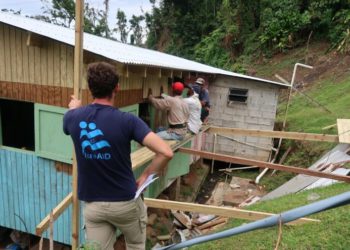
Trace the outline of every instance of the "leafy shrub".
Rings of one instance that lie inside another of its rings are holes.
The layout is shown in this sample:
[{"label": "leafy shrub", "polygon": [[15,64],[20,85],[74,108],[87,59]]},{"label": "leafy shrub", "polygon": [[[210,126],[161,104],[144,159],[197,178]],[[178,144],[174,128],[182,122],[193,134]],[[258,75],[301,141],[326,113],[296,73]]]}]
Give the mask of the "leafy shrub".
[{"label": "leafy shrub", "polygon": [[300,12],[299,7],[296,1],[292,0],[285,0],[281,1],[271,1],[265,2],[266,6],[263,10],[261,14],[261,34],[259,38],[262,45],[266,45],[270,48],[277,48],[282,50],[289,46],[293,46],[294,39],[296,32],[297,32],[305,28],[310,22],[310,15],[308,11]]}]

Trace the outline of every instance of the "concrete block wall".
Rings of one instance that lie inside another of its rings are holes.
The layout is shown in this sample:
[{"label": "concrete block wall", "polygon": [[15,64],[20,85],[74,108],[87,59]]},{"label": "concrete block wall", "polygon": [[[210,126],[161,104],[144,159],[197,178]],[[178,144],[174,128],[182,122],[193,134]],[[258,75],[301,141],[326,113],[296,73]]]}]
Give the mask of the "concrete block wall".
[{"label": "concrete block wall", "polygon": [[[209,119],[210,124],[223,127],[230,127],[250,129],[273,130],[276,114],[278,98],[280,87],[276,85],[251,80],[225,76],[218,76],[215,80],[209,84],[209,92],[211,104],[211,109]],[[263,138],[239,136],[231,136],[234,140],[223,137],[217,136],[216,152],[267,161],[270,154],[270,150],[264,150],[237,142],[238,141],[259,146],[263,148],[270,149],[272,146],[272,140],[269,138]],[[248,98],[246,103],[232,102],[229,105],[227,101],[229,88],[237,88],[248,89]],[[207,146],[208,150],[213,150],[213,136],[207,137]]]}]

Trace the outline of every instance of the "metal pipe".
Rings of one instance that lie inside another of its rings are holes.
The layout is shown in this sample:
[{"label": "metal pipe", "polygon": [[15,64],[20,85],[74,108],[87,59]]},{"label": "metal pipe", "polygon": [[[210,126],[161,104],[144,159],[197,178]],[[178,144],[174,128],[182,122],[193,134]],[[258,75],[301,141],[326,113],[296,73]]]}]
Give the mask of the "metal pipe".
[{"label": "metal pipe", "polygon": [[214,240],[216,240],[243,233],[259,229],[270,227],[277,225],[281,222],[283,224],[297,219],[303,217],[316,213],[330,209],[345,205],[350,204],[350,192],[346,192],[341,194],[316,202],[284,212],[283,213],[274,215],[267,218],[243,225],[214,234],[208,235],[203,236],[191,239],[187,241],[160,248],[160,250],[174,250]]},{"label": "metal pipe", "polygon": [[[294,83],[296,74],[297,67],[299,66],[311,69],[313,69],[313,66],[308,65],[299,63],[294,64],[294,68],[292,78],[290,85],[290,89],[286,106],[285,114],[282,127],[282,131],[286,130],[285,129],[288,111],[292,92],[294,87]],[[275,162],[279,153],[282,142],[282,138],[280,138],[279,141],[277,148],[277,150],[274,157],[273,162]],[[261,178],[267,173],[268,169],[264,169],[255,180],[255,183],[258,184]]]}]

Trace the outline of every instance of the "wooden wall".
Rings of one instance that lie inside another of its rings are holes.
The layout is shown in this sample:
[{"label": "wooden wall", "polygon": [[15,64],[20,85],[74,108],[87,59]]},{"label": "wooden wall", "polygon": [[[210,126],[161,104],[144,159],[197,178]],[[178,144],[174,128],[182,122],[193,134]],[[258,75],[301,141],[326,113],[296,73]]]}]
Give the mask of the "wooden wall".
[{"label": "wooden wall", "polygon": [[[73,47],[45,37],[30,33],[26,31],[0,22],[0,98],[4,98],[27,101],[59,106],[66,107],[73,92],[73,73],[74,67],[73,63],[74,51]],[[106,61],[115,65],[120,76],[120,92],[117,97],[116,105],[121,107],[143,102],[147,97],[148,89],[151,88],[154,95],[160,95],[160,85],[165,93],[169,93],[168,86],[168,77],[184,75],[179,71],[163,70],[152,67],[122,64],[92,53],[84,51],[83,83],[82,84],[84,104],[91,102],[92,98],[87,90],[86,76],[87,64],[96,61]]]},{"label": "wooden wall", "polygon": [[[0,151],[0,202],[0,225],[6,227],[34,234],[37,224],[49,214],[51,210],[71,192],[71,166],[38,157],[34,154],[29,152],[10,150],[2,148]],[[71,205],[57,220],[54,224],[54,240],[69,244],[71,240]],[[44,237],[49,237],[46,232]],[[85,232],[81,231],[82,235]]]},{"label": "wooden wall", "polygon": [[[34,153],[21,150],[13,150],[9,148],[0,148],[0,226],[14,229],[34,234],[37,224],[49,214],[51,210],[57,206],[71,191],[71,165],[60,163],[42,158],[35,155]],[[189,172],[189,155],[180,153],[176,153],[174,157],[169,164],[165,175],[150,186],[145,193],[146,197],[156,198],[168,185],[170,181]],[[71,206],[54,222],[54,240],[66,244],[70,244],[71,240]],[[139,177],[143,170],[150,164],[148,163],[134,171],[135,178]],[[80,230],[80,242],[84,242],[85,231]],[[80,228],[82,228],[83,222],[83,213],[81,213]],[[48,233],[46,232],[43,237],[48,238]],[[186,146],[190,146],[189,142]]]}]

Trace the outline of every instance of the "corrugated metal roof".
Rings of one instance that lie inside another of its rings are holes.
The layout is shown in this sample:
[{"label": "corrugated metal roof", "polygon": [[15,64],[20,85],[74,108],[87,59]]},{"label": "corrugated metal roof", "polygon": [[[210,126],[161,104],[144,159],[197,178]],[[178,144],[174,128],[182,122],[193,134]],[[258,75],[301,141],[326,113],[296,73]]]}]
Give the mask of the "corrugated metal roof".
[{"label": "corrugated metal roof", "polygon": [[[274,84],[286,87],[289,85],[277,82],[249,76],[228,71],[213,67],[175,56],[153,50],[137,47],[86,33],[84,33],[84,50],[94,53],[125,64],[134,64],[139,65],[152,66],[177,70],[182,70],[223,75],[232,76]],[[37,34],[74,46],[75,33],[73,29],[68,28],[21,16],[2,12],[0,12],[0,22],[8,24]]]}]

